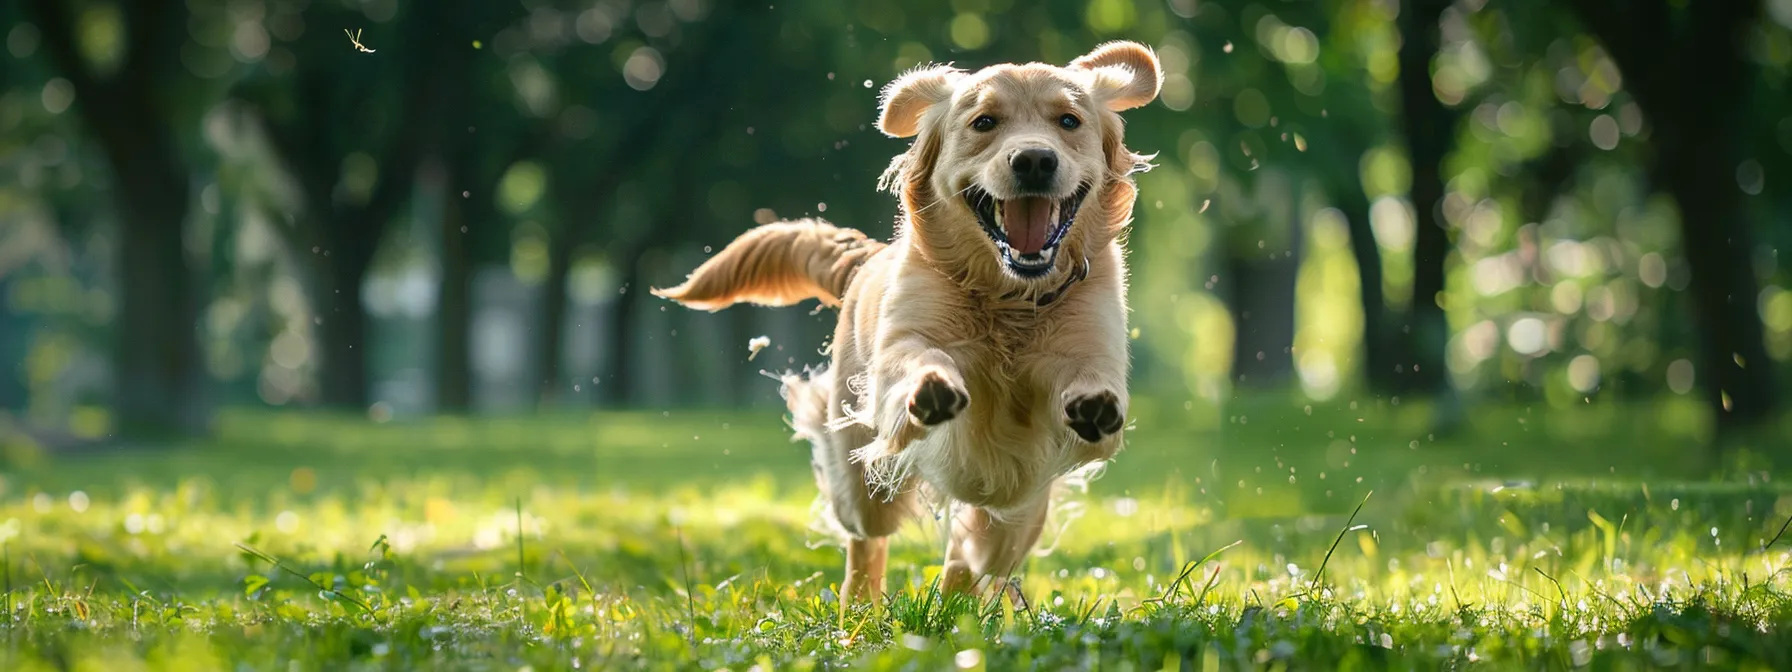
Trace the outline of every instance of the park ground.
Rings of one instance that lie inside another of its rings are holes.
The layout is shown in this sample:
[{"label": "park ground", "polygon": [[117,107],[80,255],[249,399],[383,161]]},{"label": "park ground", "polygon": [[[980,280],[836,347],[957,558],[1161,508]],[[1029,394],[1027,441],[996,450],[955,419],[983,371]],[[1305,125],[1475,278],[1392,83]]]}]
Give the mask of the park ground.
[{"label": "park ground", "polygon": [[526,419],[386,421],[247,410],[224,414],[213,439],[177,447],[43,452],[8,438],[0,478],[0,543],[4,543],[5,619],[0,667],[7,670],[702,669],[1537,669],[1792,669],[1792,543],[1777,536],[1792,513],[1792,490],[1763,470],[1712,467],[1695,404],[1685,400],[1576,406],[1475,405],[1455,433],[1436,436],[1424,406],[1258,398],[1220,410],[1140,400],[1127,451],[1083,492],[1072,492],[1021,577],[1026,603],[939,598],[931,589],[942,545],[937,521],[918,520],[895,543],[888,603],[844,608],[835,595],[843,554],[814,531],[807,445],[793,443],[776,412],[655,411]]}]

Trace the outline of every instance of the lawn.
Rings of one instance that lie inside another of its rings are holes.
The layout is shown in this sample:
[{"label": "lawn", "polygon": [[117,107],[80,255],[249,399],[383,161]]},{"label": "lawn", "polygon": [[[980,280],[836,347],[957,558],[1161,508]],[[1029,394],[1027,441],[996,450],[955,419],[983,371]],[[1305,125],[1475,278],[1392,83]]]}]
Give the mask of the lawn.
[{"label": "lawn", "polygon": [[177,448],[43,454],[7,442],[0,494],[7,625],[0,669],[748,669],[871,668],[904,669],[1228,669],[1645,668],[1792,669],[1792,540],[1776,537],[1792,513],[1792,489],[1766,476],[1694,479],[1709,468],[1693,436],[1698,418],[1684,401],[1547,410],[1517,405],[1477,406],[1456,434],[1430,435],[1422,406],[1257,398],[1223,410],[1140,400],[1126,453],[1084,492],[1071,494],[1021,580],[1027,604],[940,598],[929,590],[942,544],[937,521],[916,521],[895,544],[888,603],[847,609],[835,598],[842,553],[813,531],[807,445],[791,443],[777,413],[639,412],[507,420],[437,420],[376,424],[360,419],[239,410],[224,415],[214,440]]}]

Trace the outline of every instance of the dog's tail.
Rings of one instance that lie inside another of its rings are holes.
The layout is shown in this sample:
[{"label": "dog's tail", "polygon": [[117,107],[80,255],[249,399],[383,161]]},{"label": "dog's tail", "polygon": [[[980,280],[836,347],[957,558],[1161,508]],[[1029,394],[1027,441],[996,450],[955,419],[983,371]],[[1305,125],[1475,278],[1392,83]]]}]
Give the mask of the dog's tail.
[{"label": "dog's tail", "polygon": [[713,312],[741,302],[767,306],[787,306],[815,297],[830,306],[837,306],[854,274],[870,257],[887,246],[854,229],[837,227],[818,218],[765,224],[744,233],[692,272],[684,283],[668,289],[652,289],[654,295],[670,299],[691,308]]}]

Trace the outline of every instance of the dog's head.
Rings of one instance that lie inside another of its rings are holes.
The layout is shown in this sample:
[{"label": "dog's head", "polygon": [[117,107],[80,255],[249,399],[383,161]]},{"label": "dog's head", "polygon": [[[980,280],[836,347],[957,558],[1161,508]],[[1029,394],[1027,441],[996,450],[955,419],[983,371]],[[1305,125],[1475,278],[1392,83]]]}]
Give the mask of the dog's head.
[{"label": "dog's head", "polygon": [[887,136],[916,138],[909,151],[898,157],[884,177],[884,187],[899,189],[909,224],[925,254],[949,270],[981,283],[1031,285],[1070,271],[1087,254],[1113,241],[1129,222],[1135,193],[1130,174],[1148,165],[1125,147],[1120,112],[1142,106],[1156,98],[1163,80],[1157,58],[1147,47],[1131,42],[1109,43],[1063,67],[1037,63],[997,65],[971,72],[940,64],[911,71],[884,88],[878,125]]}]

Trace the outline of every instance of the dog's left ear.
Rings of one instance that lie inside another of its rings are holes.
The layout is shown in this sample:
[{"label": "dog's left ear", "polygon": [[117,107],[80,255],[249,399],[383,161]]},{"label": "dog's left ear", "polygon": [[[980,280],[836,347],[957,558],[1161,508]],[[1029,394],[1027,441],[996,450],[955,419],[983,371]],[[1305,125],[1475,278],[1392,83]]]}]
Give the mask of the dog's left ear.
[{"label": "dog's left ear", "polygon": [[1096,98],[1112,111],[1119,112],[1144,106],[1156,98],[1162,85],[1163,75],[1158,59],[1151,49],[1135,42],[1117,41],[1104,44],[1070,63],[1069,69],[1089,71],[1093,76],[1092,91]]}]

